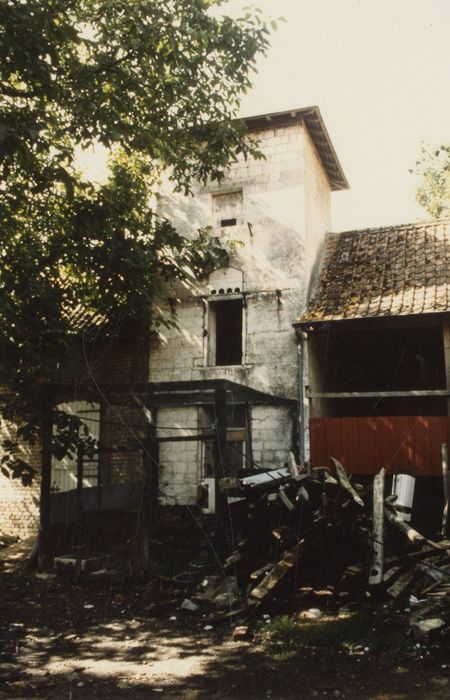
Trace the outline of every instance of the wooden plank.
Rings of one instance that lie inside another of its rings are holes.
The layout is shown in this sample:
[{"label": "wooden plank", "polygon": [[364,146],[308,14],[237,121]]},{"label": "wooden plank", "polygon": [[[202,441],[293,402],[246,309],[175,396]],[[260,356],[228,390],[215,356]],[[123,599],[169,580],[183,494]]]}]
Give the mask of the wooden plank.
[{"label": "wooden plank", "polygon": [[334,457],[330,457],[331,461],[332,461],[335,468],[337,477],[340,485],[350,494],[352,498],[356,503],[362,507],[364,507],[364,502],[355,490],[351,484],[349,480],[345,470],[341,463],[336,459]]},{"label": "wooden plank", "polygon": [[364,398],[379,398],[424,397],[450,397],[450,389],[432,389],[426,390],[419,389],[415,390],[391,391],[376,391],[354,392],[321,392],[307,391],[306,395],[308,399],[318,399],[331,398],[335,399]]},{"label": "wooden plank", "polygon": [[439,567],[431,565],[426,562],[419,562],[417,565],[418,568],[425,573],[436,582],[446,581],[450,578],[449,574],[445,572],[440,570]]},{"label": "wooden plank", "polygon": [[261,583],[250,592],[251,597],[260,600],[267,596],[280,582],[293,567],[296,564],[298,555],[298,546],[289,551],[271,570],[264,578]]},{"label": "wooden plank", "polygon": [[269,562],[271,563],[266,563],[265,565],[254,571],[250,574],[250,578],[253,580],[258,579],[263,575],[265,574],[275,566],[274,562]]},{"label": "wooden plank", "polygon": [[416,575],[415,569],[406,572],[396,580],[394,584],[387,589],[387,591],[391,596],[395,598],[399,596],[404,590],[412,581]]},{"label": "wooden plank", "polygon": [[443,487],[443,493],[444,501],[441,532],[441,535],[445,537],[449,536],[449,509],[450,487],[450,475],[448,463],[448,448],[447,443],[442,443],[442,465]]},{"label": "wooden plank", "polygon": [[385,470],[383,467],[378,474],[374,477],[373,488],[373,517],[372,540],[372,563],[369,578],[369,585],[377,585],[381,583],[383,579],[384,541],[384,490]]},{"label": "wooden plank", "polygon": [[396,513],[391,511],[389,508],[385,508],[384,512],[387,520],[398,529],[413,543],[422,542],[439,551],[448,551],[446,546],[428,539],[408,525],[408,523],[402,520]]},{"label": "wooden plank", "polygon": [[[450,389],[450,325],[448,321],[443,323],[442,330],[443,349],[444,353],[444,358],[446,381],[446,385],[447,389]],[[447,400],[447,415],[450,415],[450,400]]]}]

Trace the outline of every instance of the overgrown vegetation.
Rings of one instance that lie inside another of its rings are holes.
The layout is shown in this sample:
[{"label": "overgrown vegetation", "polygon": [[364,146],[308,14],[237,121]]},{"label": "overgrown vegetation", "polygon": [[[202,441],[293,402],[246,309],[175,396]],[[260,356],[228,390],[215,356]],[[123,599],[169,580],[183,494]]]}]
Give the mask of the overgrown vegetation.
[{"label": "overgrown vegetation", "polygon": [[[201,231],[195,241],[182,237],[169,220],[158,217],[151,203],[157,198],[162,171],[168,172],[174,189],[188,195],[194,181],[222,180],[228,164],[240,155],[259,157],[258,145],[246,140],[244,123],[235,120],[243,93],[248,89],[257,56],[267,51],[269,30],[257,11],[234,20],[217,12],[223,0],[0,0],[0,26],[0,385],[4,393],[0,409],[2,417],[18,423],[20,440],[35,441],[43,426],[43,412],[50,404],[49,388],[66,362],[76,336],[87,322],[133,319],[137,329],[148,330],[150,306],[162,282],[189,281],[216,262],[221,250]],[[87,180],[76,169],[77,151],[100,143],[112,152],[109,180],[101,186]],[[24,472],[11,444],[1,470],[19,476]],[[171,322],[160,316],[155,322]]]},{"label": "overgrown vegetation", "polygon": [[416,193],[416,199],[419,205],[434,218],[445,217],[450,215],[450,145],[444,145],[434,148],[423,146],[420,157],[417,161],[414,168],[411,172],[419,176],[421,181]]},{"label": "overgrown vegetation", "polygon": [[350,611],[326,614],[314,621],[285,615],[274,618],[268,625],[264,625],[259,632],[263,645],[276,655],[289,656],[304,652],[312,653],[316,650],[327,650],[331,652],[362,653],[400,653],[408,647],[405,635],[405,630],[397,616],[393,622],[393,612],[381,606],[373,607],[366,606]]}]

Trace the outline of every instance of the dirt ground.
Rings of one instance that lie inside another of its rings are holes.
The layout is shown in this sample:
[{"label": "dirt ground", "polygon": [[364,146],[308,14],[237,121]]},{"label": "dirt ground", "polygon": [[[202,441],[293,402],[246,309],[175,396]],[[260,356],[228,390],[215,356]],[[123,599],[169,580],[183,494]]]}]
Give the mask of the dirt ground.
[{"label": "dirt ground", "polygon": [[[204,629],[205,621],[183,613],[170,602],[156,609],[148,586],[138,585],[75,584],[52,578],[45,580],[4,565],[0,575],[0,699],[27,698],[68,699],[95,698],[147,700],[153,697],[181,698],[187,700],[214,698],[235,699],[336,697],[370,700],[426,700],[450,697],[450,661],[448,650],[438,647],[411,647],[410,640],[403,653],[385,655],[365,652],[349,655],[337,650],[312,648],[290,655],[274,654],[255,637],[241,641],[233,639],[234,623],[213,624],[211,629]],[[255,620],[254,626],[264,626],[265,619]]]}]

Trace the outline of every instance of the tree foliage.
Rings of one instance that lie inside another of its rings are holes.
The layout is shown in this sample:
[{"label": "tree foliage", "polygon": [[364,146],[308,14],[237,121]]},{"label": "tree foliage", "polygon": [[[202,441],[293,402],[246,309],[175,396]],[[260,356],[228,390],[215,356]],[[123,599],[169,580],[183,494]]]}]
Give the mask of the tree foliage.
[{"label": "tree foliage", "polygon": [[416,195],[416,199],[419,205],[424,209],[434,218],[444,217],[450,215],[450,145],[442,145],[436,148],[432,148],[423,146],[420,158],[417,161],[413,172],[420,177],[421,181],[417,189]]},{"label": "tree foliage", "polygon": [[[221,0],[0,0],[0,385],[5,392],[1,415],[18,423],[20,439],[35,440],[39,432],[49,383],[54,382],[79,328],[74,321],[81,307],[95,318],[122,314],[137,320],[147,318],[151,302],[162,281],[189,280],[215,261],[220,251],[201,231],[193,242],[180,235],[169,221],[158,217],[151,204],[157,194],[162,171],[169,173],[174,189],[189,195],[194,181],[219,180],[238,155],[259,157],[258,146],[246,139],[244,125],[236,119],[242,93],[248,89],[257,56],[268,49],[268,30],[257,11],[235,20],[217,12]],[[76,167],[76,151],[99,142],[113,153],[109,180],[100,186],[86,180]]]}]

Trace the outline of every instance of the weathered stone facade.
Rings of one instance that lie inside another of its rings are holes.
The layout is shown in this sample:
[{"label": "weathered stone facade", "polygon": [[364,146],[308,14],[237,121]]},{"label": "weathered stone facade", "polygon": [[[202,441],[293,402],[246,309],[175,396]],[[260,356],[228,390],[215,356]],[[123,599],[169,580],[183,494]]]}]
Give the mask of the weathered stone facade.
[{"label": "weathered stone facade", "polygon": [[[283,400],[284,402],[232,402],[228,459],[231,472],[254,465],[270,469],[284,464],[296,440],[297,416],[290,402],[298,400],[298,345],[292,323],[303,312],[325,235],[330,227],[330,193],[347,185],[317,107],[247,120],[250,137],[258,139],[264,158],[259,160],[238,158],[221,184],[213,183],[195,188],[194,197],[168,195],[160,201],[161,210],[184,235],[195,235],[199,228],[206,229],[230,249],[228,265],[188,288],[174,287],[163,291],[157,305],[167,314],[175,314],[178,327],[155,332],[148,347],[135,345],[132,332],[91,350],[85,363],[67,368],[68,382],[81,387],[86,375],[101,383],[175,382],[226,379]],[[157,438],[166,438],[159,445],[159,493],[162,504],[197,504],[201,479],[221,475],[212,473],[214,442],[204,438],[169,442],[167,438],[201,434],[214,423],[213,404],[161,407],[156,409]],[[100,402],[100,437],[106,452],[100,462],[100,474],[103,484],[142,478],[142,450],[148,424],[129,391],[127,400],[87,395],[81,391],[74,399]],[[109,449],[132,439],[139,447],[125,456]],[[9,484],[4,494],[17,487]],[[31,496],[29,490],[22,504]]]},{"label": "weathered stone facade", "polygon": [[[151,343],[149,376],[151,381],[203,380],[224,378],[282,398],[298,399],[298,348],[292,324],[305,307],[309,286],[326,232],[330,227],[330,184],[323,164],[304,122],[290,119],[281,126],[271,126],[269,122],[253,131],[251,136],[259,139],[265,160],[240,160],[231,166],[228,176],[222,183],[197,188],[194,199],[186,200],[167,198],[163,211],[176,218],[178,224],[186,233],[208,226],[211,234],[224,242],[235,240],[240,241],[230,258],[230,267],[242,272],[242,289],[233,285],[227,291],[225,271],[222,291],[206,281],[193,290],[176,289],[169,293],[171,299],[161,300],[161,305],[176,315],[180,331],[166,330]],[[293,445],[294,416],[288,408],[266,405],[250,407],[250,424],[253,461],[267,468],[277,467],[284,464]],[[201,442],[165,443],[160,450],[160,492],[163,503],[195,503],[196,486],[203,475]],[[242,357],[240,363],[217,366],[211,359],[211,309],[229,298],[242,299]],[[200,427],[200,412],[191,407],[184,409],[166,409],[158,415],[158,425]],[[161,427],[158,434],[168,436],[168,432]]]}]

